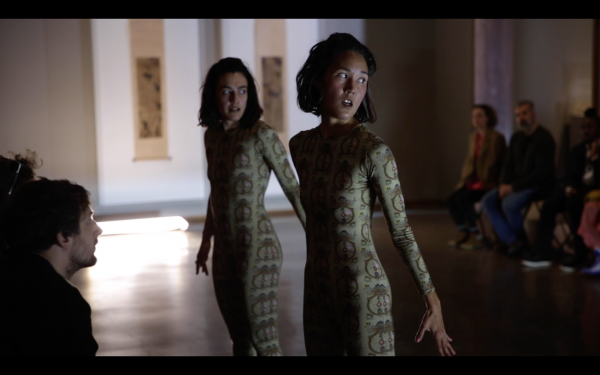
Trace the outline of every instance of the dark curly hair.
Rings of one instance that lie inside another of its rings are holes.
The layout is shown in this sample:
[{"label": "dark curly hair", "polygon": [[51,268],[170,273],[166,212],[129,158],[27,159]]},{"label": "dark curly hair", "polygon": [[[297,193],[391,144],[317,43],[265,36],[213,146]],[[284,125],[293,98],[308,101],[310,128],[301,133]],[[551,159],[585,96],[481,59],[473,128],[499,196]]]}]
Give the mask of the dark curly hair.
[{"label": "dark curly hair", "polygon": [[238,58],[227,57],[222,59],[211,67],[202,86],[201,105],[198,116],[199,121],[199,125],[211,128],[217,128],[221,126],[221,116],[218,110],[217,101],[217,88],[220,77],[225,74],[239,72],[244,75],[248,83],[248,97],[245,111],[240,121],[240,128],[251,128],[261,118],[263,111],[259,103],[257,90],[255,81],[249,70],[243,62]]},{"label": "dark curly hair", "polygon": [[[344,33],[333,33],[325,40],[318,43],[311,48],[308,58],[298,73],[296,78],[297,90],[297,104],[301,110],[308,113],[312,113],[317,116],[321,116],[322,94],[316,87],[316,83],[320,81],[329,67],[340,53],[350,51],[354,51],[361,54],[364,58],[367,64],[369,77],[373,76],[377,69],[376,62],[372,53],[369,49],[350,34]],[[374,123],[377,118],[374,106],[371,97],[370,83],[367,80],[367,91],[363,101],[354,116],[360,123],[367,122]]]},{"label": "dark curly hair", "polygon": [[0,218],[0,235],[8,247],[8,252],[38,252],[46,250],[56,243],[57,234],[61,233],[66,237],[80,233],[80,224],[81,217],[90,203],[90,196],[88,191],[84,188],[67,180],[51,180],[44,178],[39,179],[25,184],[11,196]]},{"label": "dark curly hair", "polygon": [[496,126],[498,121],[497,116],[496,110],[491,106],[487,104],[477,104],[473,105],[472,109],[478,108],[483,110],[485,114],[488,119],[487,124],[487,128],[492,128]]},{"label": "dark curly hair", "polygon": [[9,193],[11,194],[15,192],[24,184],[34,179],[35,175],[34,169],[40,168],[42,162],[38,163],[37,154],[33,151],[27,149],[24,154],[16,154],[13,152],[8,152],[13,156],[12,158],[8,157],[0,156],[0,208],[4,206],[9,197]]}]

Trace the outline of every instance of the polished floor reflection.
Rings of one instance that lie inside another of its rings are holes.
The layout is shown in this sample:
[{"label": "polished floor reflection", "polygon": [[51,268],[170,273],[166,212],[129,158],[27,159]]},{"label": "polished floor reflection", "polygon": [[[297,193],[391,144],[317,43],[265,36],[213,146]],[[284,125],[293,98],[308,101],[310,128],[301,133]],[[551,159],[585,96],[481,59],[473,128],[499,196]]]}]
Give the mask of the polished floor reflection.
[{"label": "polished floor reflection", "polygon": [[[446,240],[455,236],[455,230],[447,213],[443,211],[416,211],[409,214],[409,220],[428,266],[442,304],[446,327],[458,355],[600,355],[600,278],[562,272],[555,266],[546,269],[524,270],[518,261],[490,251],[460,251],[445,247]],[[185,232],[101,237],[96,252],[98,262],[95,267],[81,271],[71,279],[91,305],[94,335],[100,347],[97,355],[231,355],[231,346],[227,331],[217,306],[211,277],[196,275],[194,263],[201,236],[202,224],[193,225]],[[430,335],[418,345],[413,340],[424,311],[424,304],[392,243],[383,217],[375,217],[373,223],[373,235],[377,249],[392,286],[397,355],[437,355]],[[303,272],[305,257],[305,240],[301,225],[295,217],[277,217],[272,220],[283,247],[284,259],[280,285],[280,342],[285,355],[305,356],[302,326]]]}]

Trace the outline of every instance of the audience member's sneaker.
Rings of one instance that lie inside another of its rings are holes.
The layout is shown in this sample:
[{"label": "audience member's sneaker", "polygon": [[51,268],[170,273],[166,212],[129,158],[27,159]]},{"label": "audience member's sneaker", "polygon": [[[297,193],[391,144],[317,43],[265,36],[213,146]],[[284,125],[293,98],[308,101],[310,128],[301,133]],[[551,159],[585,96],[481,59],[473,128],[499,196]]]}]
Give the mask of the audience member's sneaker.
[{"label": "audience member's sneaker", "polygon": [[596,253],[596,258],[592,266],[585,268],[581,268],[581,273],[587,274],[590,275],[600,275],[600,256]]},{"label": "audience member's sneaker", "polygon": [[560,261],[559,268],[560,270],[564,272],[571,273],[573,272],[583,264],[583,262],[578,258],[572,255]]},{"label": "audience member's sneaker", "polygon": [[460,231],[456,239],[452,240],[449,240],[447,243],[449,247],[453,247],[455,248],[457,247],[464,242],[469,238],[469,232],[467,231]]},{"label": "audience member's sneaker", "polygon": [[479,249],[483,248],[483,244],[482,242],[483,238],[481,234],[477,233],[470,233],[467,240],[460,244],[460,249],[465,250],[472,250]]},{"label": "audience member's sneaker", "polygon": [[566,273],[573,273],[576,269],[577,268],[573,265],[568,265],[560,264],[559,267],[560,270]]},{"label": "audience member's sneaker", "polygon": [[534,254],[527,254],[522,261],[522,265],[529,268],[545,268],[551,266],[552,263],[549,256],[539,252]]}]

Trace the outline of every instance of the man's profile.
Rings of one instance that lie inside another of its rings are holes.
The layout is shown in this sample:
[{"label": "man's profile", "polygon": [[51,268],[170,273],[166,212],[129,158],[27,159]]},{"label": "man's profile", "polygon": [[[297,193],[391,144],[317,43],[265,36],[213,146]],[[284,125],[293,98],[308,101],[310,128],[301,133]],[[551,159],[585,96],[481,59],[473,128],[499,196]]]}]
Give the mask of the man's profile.
[{"label": "man's profile", "polygon": [[40,179],[26,184],[13,194],[1,214],[0,231],[7,245],[6,258],[0,265],[0,297],[2,304],[0,311],[0,353],[11,355],[95,355],[98,346],[92,334],[91,309],[76,287],[68,281],[79,269],[96,265],[95,246],[102,231],[94,220],[88,192],[83,187],[65,180]]}]

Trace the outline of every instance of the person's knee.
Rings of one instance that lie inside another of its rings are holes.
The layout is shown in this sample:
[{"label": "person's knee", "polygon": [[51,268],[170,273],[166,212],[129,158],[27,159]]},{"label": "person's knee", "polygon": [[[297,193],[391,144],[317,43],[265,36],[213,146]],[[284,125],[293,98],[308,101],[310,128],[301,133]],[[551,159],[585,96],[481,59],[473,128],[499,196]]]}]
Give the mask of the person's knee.
[{"label": "person's knee", "polygon": [[498,197],[497,192],[497,190],[492,190],[492,191],[488,193],[483,197],[481,201],[486,211],[492,211],[496,210],[497,206]]},{"label": "person's knee", "polygon": [[[507,214],[520,212],[522,208],[521,205],[518,205],[515,199],[510,199],[513,197],[507,197],[502,200],[502,210]],[[528,202],[525,206],[526,206],[532,202]]]}]

